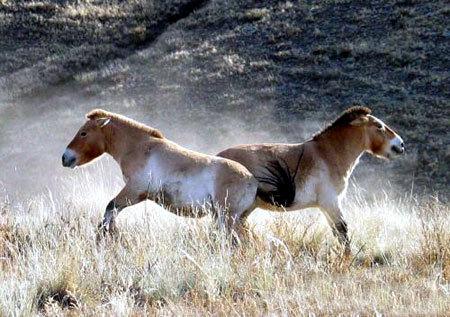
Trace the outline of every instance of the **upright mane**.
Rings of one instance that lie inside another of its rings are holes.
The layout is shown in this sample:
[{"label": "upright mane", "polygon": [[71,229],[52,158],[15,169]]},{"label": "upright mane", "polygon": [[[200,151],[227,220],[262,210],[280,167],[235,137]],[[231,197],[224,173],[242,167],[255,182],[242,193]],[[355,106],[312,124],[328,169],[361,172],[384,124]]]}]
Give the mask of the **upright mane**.
[{"label": "upright mane", "polygon": [[347,125],[354,120],[361,116],[371,114],[372,110],[367,107],[361,106],[355,106],[347,109],[338,116],[333,122],[317,133],[313,136],[314,141],[317,138],[321,135],[337,127],[339,127]]},{"label": "upright mane", "polygon": [[158,130],[150,127],[146,125],[124,116],[114,113],[110,112],[100,109],[96,109],[89,112],[86,116],[87,119],[110,118],[116,121],[138,129],[143,131],[149,134],[153,137],[162,139],[163,137],[162,133]]}]

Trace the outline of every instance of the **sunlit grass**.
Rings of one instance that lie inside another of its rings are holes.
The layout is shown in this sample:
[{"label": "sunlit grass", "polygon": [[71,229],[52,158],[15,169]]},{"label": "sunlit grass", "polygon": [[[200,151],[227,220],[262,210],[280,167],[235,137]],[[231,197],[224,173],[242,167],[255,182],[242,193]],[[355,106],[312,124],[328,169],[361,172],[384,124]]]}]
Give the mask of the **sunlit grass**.
[{"label": "sunlit grass", "polygon": [[369,202],[357,193],[346,204],[345,214],[349,224],[353,250],[351,258],[343,256],[322,215],[317,210],[295,213],[277,214],[257,210],[249,219],[252,233],[242,245],[233,248],[225,237],[212,226],[210,217],[198,220],[172,216],[150,202],[123,211],[118,220],[119,235],[96,244],[96,228],[107,202],[120,188],[120,182],[94,166],[87,171],[77,171],[74,178],[65,182],[58,190],[11,207],[6,201],[2,205],[0,236],[0,315],[62,314],[79,315],[188,314],[246,314],[250,315],[273,314],[331,314],[446,315],[450,310],[450,228],[449,207],[436,200],[425,203],[413,197],[393,199],[386,196]]}]

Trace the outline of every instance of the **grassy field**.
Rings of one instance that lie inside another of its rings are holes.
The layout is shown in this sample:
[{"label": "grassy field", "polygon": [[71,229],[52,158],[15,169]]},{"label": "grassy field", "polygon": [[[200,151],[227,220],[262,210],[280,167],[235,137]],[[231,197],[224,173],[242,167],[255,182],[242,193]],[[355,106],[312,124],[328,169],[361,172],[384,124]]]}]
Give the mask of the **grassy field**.
[{"label": "grassy field", "polygon": [[173,216],[150,203],[142,204],[124,211],[119,218],[120,234],[96,244],[96,226],[101,218],[103,207],[119,186],[115,181],[92,181],[105,171],[91,168],[89,172],[79,170],[73,178],[61,185],[61,189],[71,189],[70,194],[59,195],[53,192],[15,207],[1,203],[0,246],[0,316],[48,315],[112,315],[116,316],[167,315],[287,315],[432,316],[444,316],[450,314],[450,232],[449,207],[437,201],[422,203],[410,196],[398,198],[386,197],[367,201],[357,194],[345,204],[352,242],[352,257],[343,256],[325,220],[318,211],[283,215],[258,211],[249,218],[253,234],[242,246],[232,248],[222,234],[213,228],[209,218],[196,220]]}]

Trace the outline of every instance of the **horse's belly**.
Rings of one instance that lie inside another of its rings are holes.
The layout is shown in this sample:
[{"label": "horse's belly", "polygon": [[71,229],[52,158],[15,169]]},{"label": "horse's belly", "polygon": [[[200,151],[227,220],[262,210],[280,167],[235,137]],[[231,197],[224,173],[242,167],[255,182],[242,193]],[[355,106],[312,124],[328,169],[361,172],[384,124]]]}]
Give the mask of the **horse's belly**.
[{"label": "horse's belly", "polygon": [[211,178],[207,179],[201,175],[197,175],[172,183],[172,187],[170,184],[167,186],[169,191],[176,197],[176,201],[180,204],[184,204],[193,205],[198,207],[203,205],[207,202],[214,198],[214,185],[211,180]]},{"label": "horse's belly", "polygon": [[[191,207],[197,208],[204,206],[208,202],[215,198],[214,171],[206,168],[200,169],[185,170],[181,171],[167,165],[167,161],[162,160],[158,157],[151,157],[145,169],[142,174],[141,181],[142,185],[146,188],[150,195],[150,199],[165,202],[179,209]],[[156,199],[152,199],[153,195]]]},{"label": "horse's belly", "polygon": [[194,217],[202,217],[206,215],[211,208],[211,201],[212,203],[211,195],[204,189],[195,191],[184,188],[178,184],[169,184],[161,188],[155,201],[160,205],[169,211],[179,216]]},{"label": "horse's belly", "polygon": [[262,200],[258,198],[257,203],[257,207],[261,208],[262,209],[271,211],[280,212],[295,211],[307,208],[317,207],[317,204],[314,202],[304,203],[306,202],[298,202],[294,201],[294,203],[288,207],[278,206],[265,202]]},{"label": "horse's belly", "polygon": [[196,205],[189,206],[185,205],[179,206],[167,204],[161,204],[165,209],[174,214],[179,216],[195,218],[199,218],[203,217],[208,214],[209,214],[210,210],[207,205],[199,206],[194,206]]},{"label": "horse's belly", "polygon": [[206,179],[201,174],[199,175],[187,176],[182,178],[176,177],[170,177],[162,178],[159,183],[159,186],[153,186],[152,193],[149,198],[153,200],[166,209],[171,212],[181,216],[196,217],[201,217],[207,214],[214,200],[214,185],[211,180],[213,178]]},{"label": "horse's belly", "polygon": [[307,208],[316,207],[318,206],[317,201],[317,196],[315,190],[314,183],[311,182],[298,189],[297,189],[293,203],[289,206],[276,206],[272,204],[265,202],[259,198],[258,199],[257,203],[260,208],[272,211],[282,212],[289,211],[294,211]]}]

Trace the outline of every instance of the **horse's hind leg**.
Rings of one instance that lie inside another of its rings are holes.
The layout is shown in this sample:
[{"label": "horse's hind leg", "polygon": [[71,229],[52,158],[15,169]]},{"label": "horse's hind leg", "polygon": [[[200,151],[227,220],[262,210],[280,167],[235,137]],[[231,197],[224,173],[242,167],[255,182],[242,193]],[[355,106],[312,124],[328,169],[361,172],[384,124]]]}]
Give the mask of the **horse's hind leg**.
[{"label": "horse's hind leg", "polygon": [[250,229],[248,225],[247,219],[250,214],[255,210],[257,205],[256,202],[256,198],[255,201],[248,208],[244,210],[244,212],[240,214],[238,221],[235,221],[234,226],[234,232],[236,232],[237,236],[240,241],[246,241],[249,237]]},{"label": "horse's hind leg", "polygon": [[226,203],[222,201],[222,203],[215,202],[211,209],[214,222],[218,231],[226,233],[227,237],[231,239],[233,245],[238,244],[239,239],[240,227],[241,221],[239,212],[235,213],[235,207],[233,203]]},{"label": "horse's hind leg", "polygon": [[233,180],[229,180],[224,184],[219,184],[215,199],[216,199],[216,204],[221,208],[216,208],[217,210],[215,217],[220,227],[225,227],[226,232],[233,242],[237,242],[243,238],[245,230],[245,221],[247,217],[256,207],[256,194],[258,182],[251,176],[245,179],[239,178]]},{"label": "horse's hind leg", "polygon": [[232,236],[232,240],[233,244],[238,244],[247,240],[249,231],[247,223],[247,218],[250,214],[256,207],[256,190],[254,199],[251,199],[251,195],[241,198],[240,203],[233,207],[235,208],[230,208],[227,214],[227,232]]}]

